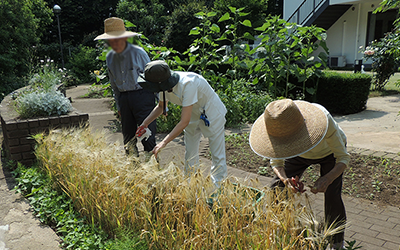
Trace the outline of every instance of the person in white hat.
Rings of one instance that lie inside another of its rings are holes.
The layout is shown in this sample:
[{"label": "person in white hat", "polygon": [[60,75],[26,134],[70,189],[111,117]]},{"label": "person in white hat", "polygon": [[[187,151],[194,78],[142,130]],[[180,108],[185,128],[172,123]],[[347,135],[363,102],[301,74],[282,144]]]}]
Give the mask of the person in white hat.
[{"label": "person in white hat", "polygon": [[[258,155],[271,159],[271,166],[276,176],[271,187],[282,187],[287,186],[295,192],[304,191],[299,179],[307,168],[313,164],[320,164],[321,175],[310,190],[314,193],[323,192],[325,196],[325,219],[328,224],[344,225],[346,220],[346,214],[341,195],[343,173],[350,161],[350,157],[346,149],[346,137],[343,131],[325,108],[320,105],[303,101],[293,101],[289,99],[284,99],[268,103],[264,113],[254,123],[250,133],[249,140],[252,150]],[[344,231],[334,235],[331,243],[332,249],[343,249]]]},{"label": "person in white hat", "polygon": [[191,72],[171,71],[167,63],[160,60],[150,62],[146,65],[144,73],[140,75],[138,82],[144,88],[154,92],[162,92],[159,103],[138,129],[139,130],[146,127],[159,116],[166,113],[166,106],[168,101],[178,105],[182,106],[181,120],[174,128],[161,142],[157,144],[153,150],[155,156],[171,141],[176,137],[184,130],[185,156],[185,174],[188,176],[194,172],[199,162],[199,146],[201,134],[209,139],[209,145],[212,157],[211,177],[216,187],[220,187],[220,183],[227,175],[227,171],[225,149],[225,131],[224,131],[226,108],[218,96],[208,83],[201,75]]},{"label": "person in white hat", "polygon": [[[105,32],[94,39],[97,40],[106,40],[112,49],[107,55],[106,59],[111,87],[112,87],[116,104],[121,120],[124,145],[127,152],[138,156],[137,139],[135,135],[137,127],[148,116],[155,106],[156,102],[154,93],[143,89],[137,82],[138,75],[143,71],[145,66],[150,60],[149,56],[141,47],[131,44],[126,40],[130,37],[134,37],[140,34],[126,30],[123,19],[112,17],[104,20],[104,26]],[[141,141],[144,147],[144,152],[151,152],[156,144],[155,140],[156,128],[156,121],[148,125],[152,135],[146,140]]]}]

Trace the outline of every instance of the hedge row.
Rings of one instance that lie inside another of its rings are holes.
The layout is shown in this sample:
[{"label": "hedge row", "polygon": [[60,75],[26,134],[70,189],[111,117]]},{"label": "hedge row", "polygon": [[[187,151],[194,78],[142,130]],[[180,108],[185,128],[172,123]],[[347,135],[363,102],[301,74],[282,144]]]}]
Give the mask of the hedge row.
[{"label": "hedge row", "polygon": [[316,96],[316,101],[334,114],[350,114],[359,112],[365,109],[371,85],[372,78],[369,74],[353,73],[325,72],[319,80]]}]

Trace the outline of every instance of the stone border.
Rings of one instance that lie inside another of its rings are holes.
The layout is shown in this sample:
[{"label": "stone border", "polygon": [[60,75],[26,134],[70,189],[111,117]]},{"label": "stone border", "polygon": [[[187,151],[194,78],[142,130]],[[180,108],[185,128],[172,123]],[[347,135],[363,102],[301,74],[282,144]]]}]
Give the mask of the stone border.
[{"label": "stone border", "polygon": [[[79,127],[88,123],[89,115],[85,113],[80,113],[77,111],[73,111],[66,115],[31,119],[18,119],[18,115],[13,106],[13,101],[10,94],[4,98],[0,105],[1,124],[3,135],[3,149],[7,158],[14,161],[19,162],[26,166],[31,166],[35,161],[36,157],[34,154],[34,149],[36,142],[31,136],[43,132],[47,132],[51,129],[55,129],[73,127]],[[58,88],[62,89],[62,85]]]}]

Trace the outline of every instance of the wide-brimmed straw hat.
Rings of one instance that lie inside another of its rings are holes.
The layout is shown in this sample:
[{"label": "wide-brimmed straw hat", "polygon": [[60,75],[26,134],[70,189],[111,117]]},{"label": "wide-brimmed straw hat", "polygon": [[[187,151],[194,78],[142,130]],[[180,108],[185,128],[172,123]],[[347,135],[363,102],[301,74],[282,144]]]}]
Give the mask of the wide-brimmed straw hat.
[{"label": "wide-brimmed straw hat", "polygon": [[305,101],[293,101],[289,99],[284,99],[272,102],[267,106],[264,112],[255,122],[251,130],[249,140],[252,150],[259,155],[271,159],[286,159],[301,155],[312,149],[321,142],[327,132],[328,124],[328,120],[324,111],[317,106]]},{"label": "wide-brimmed straw hat", "polygon": [[160,92],[169,90],[173,88],[179,81],[179,75],[173,71],[171,71],[168,65],[165,61],[160,60],[156,60],[146,64],[143,74],[139,74],[138,80],[138,84],[143,88],[152,92]]},{"label": "wide-brimmed straw hat", "polygon": [[96,37],[94,40],[102,40],[113,39],[131,37],[139,35],[139,34],[134,32],[128,31],[126,31],[124,23],[125,22],[121,19],[116,17],[112,17],[107,19],[104,21],[104,33]]}]

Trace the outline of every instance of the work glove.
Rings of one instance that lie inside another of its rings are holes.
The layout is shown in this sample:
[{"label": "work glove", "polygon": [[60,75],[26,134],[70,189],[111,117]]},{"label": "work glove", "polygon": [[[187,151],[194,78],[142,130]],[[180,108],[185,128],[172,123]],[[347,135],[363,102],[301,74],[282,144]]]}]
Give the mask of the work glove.
[{"label": "work glove", "polygon": [[136,131],[136,136],[139,137],[140,137],[146,133],[146,128],[143,126],[139,126]]}]

